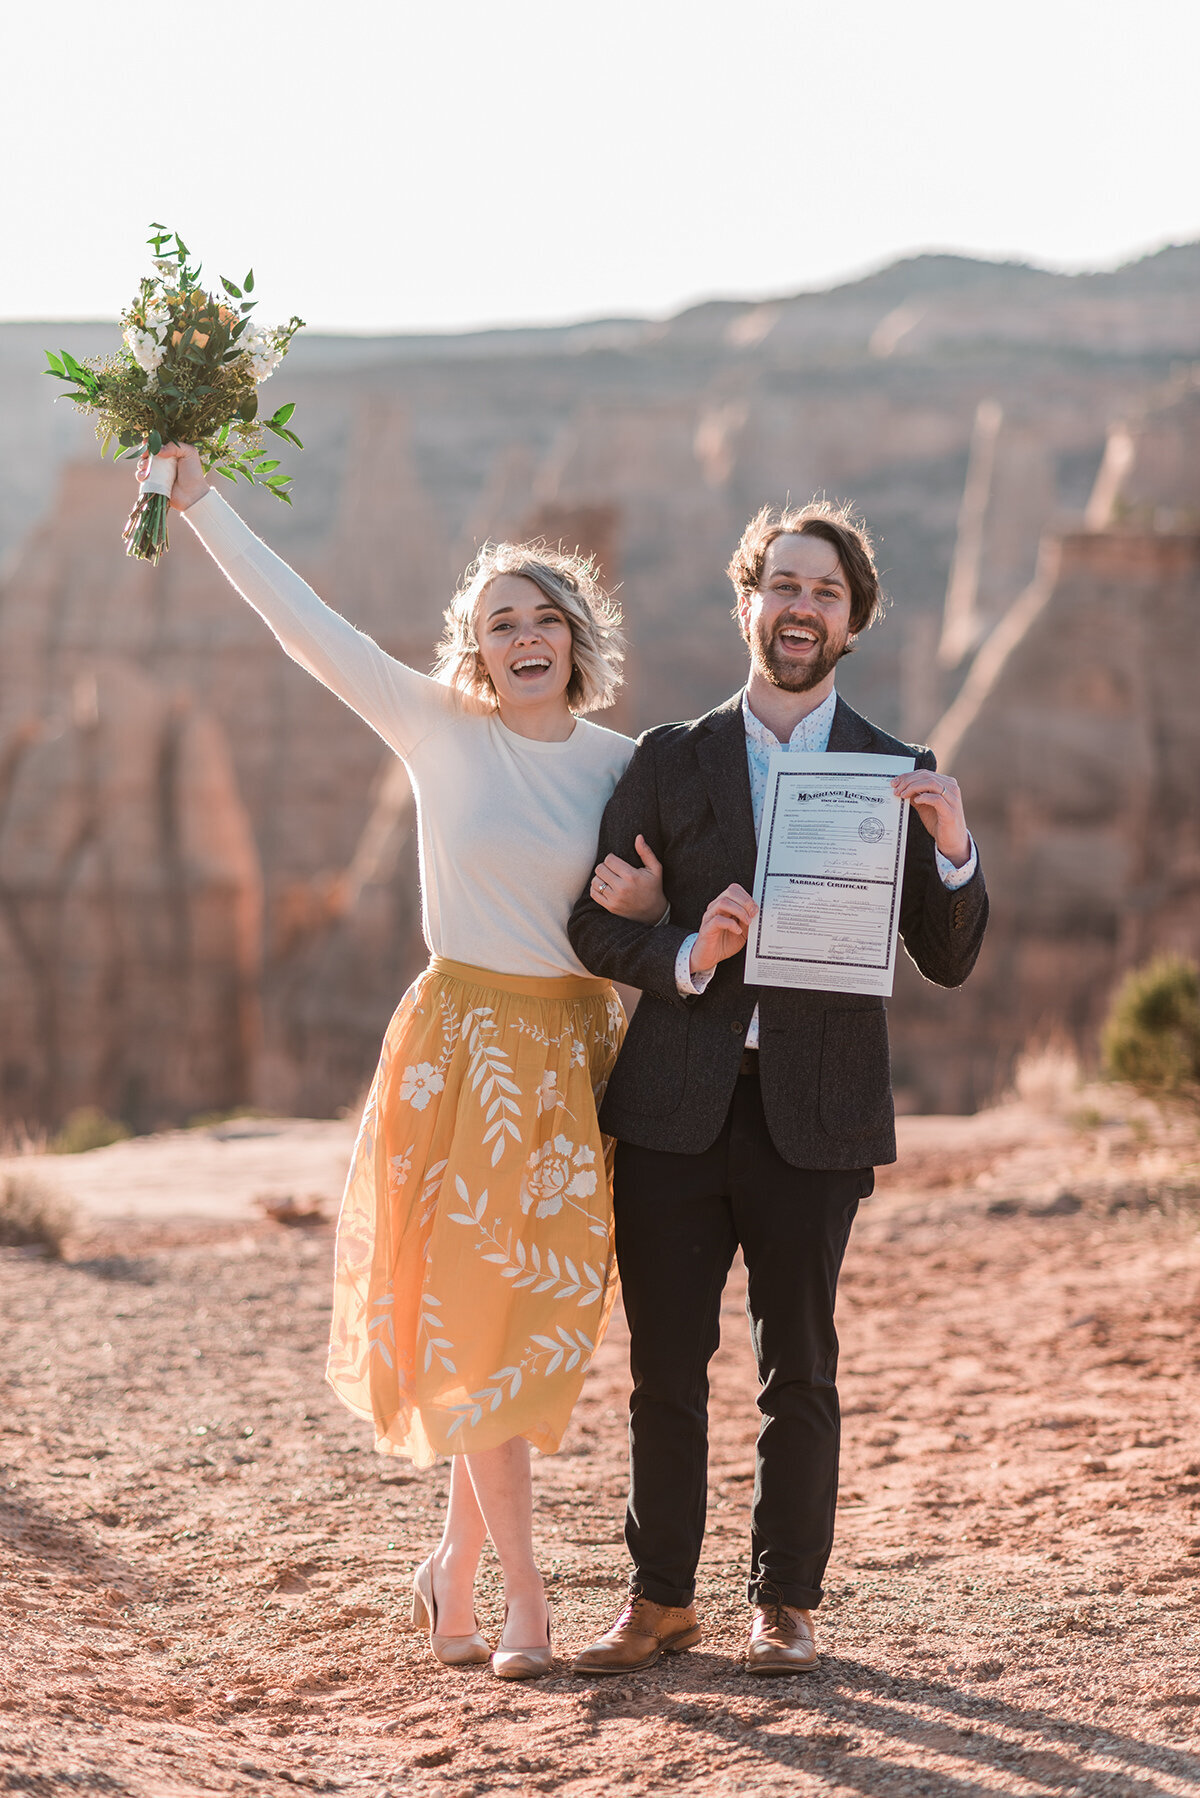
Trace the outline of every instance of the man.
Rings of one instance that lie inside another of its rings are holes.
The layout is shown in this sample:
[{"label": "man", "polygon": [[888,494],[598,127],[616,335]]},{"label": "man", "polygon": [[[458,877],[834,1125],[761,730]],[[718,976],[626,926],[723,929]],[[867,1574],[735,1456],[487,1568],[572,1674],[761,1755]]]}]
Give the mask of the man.
[{"label": "man", "polygon": [[[955,781],[939,774],[931,751],[913,750],[868,723],[835,694],[836,665],[881,609],[871,541],[847,509],[818,504],[779,513],[764,508],[748,526],[728,568],[751,661],[747,688],[701,719],[647,731],[604,813],[596,878],[574,908],[569,936],[587,968],[643,990],[599,1115],[603,1129],[616,1136],[615,1237],[631,1340],[631,1484],[625,1537],[633,1562],[629,1600],[613,1627],[575,1659],[578,1673],[626,1673],[700,1640],[693,1590],[706,1512],[708,1363],[718,1344],[720,1293],[739,1245],[748,1271],[747,1305],[761,1386],[748,1595],[753,1610],[745,1664],[754,1673],[801,1673],[817,1665],[812,1619],[832,1543],[839,1445],[834,1308],[838,1272],[859,1201],[873,1190],[875,1165],[896,1159],[885,1008],[880,997],[745,985],[744,950],[755,907],[750,891],[771,750],[916,754],[917,768],[892,782],[911,807],[899,925],[905,948],[925,977],[952,988],[973,968],[987,919],[987,897]],[[659,857],[670,914],[653,928],[613,915],[596,902],[609,886],[636,879]]]}]

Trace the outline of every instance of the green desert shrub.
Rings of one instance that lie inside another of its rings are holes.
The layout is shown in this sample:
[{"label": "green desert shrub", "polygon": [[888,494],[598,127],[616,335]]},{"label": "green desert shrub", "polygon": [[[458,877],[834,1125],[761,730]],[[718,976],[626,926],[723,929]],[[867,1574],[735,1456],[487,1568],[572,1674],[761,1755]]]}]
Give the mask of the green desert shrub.
[{"label": "green desert shrub", "polygon": [[73,1211],[69,1201],[32,1173],[20,1169],[0,1173],[0,1247],[38,1247],[54,1259],[61,1258],[64,1241],[73,1223]]},{"label": "green desert shrub", "polygon": [[1194,962],[1182,956],[1165,954],[1130,972],[1115,994],[1102,1035],[1102,1047],[1106,1071],[1112,1078],[1127,1081],[1148,1092],[1180,1092],[1200,1085],[1200,972]]},{"label": "green desert shrub", "polygon": [[89,1106],[72,1111],[61,1128],[51,1139],[47,1146],[50,1153],[61,1154],[82,1153],[127,1139],[133,1134],[127,1125],[111,1118],[98,1108]]},{"label": "green desert shrub", "polygon": [[189,1116],[182,1127],[186,1130],[209,1129],[233,1122],[262,1119],[268,1117],[268,1113],[257,1107],[246,1105],[222,1110],[209,1111]]}]

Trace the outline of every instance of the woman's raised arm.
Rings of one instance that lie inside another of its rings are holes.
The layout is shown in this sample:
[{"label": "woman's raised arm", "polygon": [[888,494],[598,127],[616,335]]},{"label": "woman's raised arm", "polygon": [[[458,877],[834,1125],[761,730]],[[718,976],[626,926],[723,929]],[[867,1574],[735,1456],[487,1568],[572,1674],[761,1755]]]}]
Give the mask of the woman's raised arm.
[{"label": "woman's raised arm", "polygon": [[[196,449],[189,445],[167,444],[159,454],[178,463],[170,504],[180,511],[235,588],[265,620],[289,656],[350,705],[399,755],[406,755],[459,704],[452,690],[393,658],[322,601],[301,577],[269,549],[208,484]],[[144,457],[137,470],[143,479],[149,465]]]}]

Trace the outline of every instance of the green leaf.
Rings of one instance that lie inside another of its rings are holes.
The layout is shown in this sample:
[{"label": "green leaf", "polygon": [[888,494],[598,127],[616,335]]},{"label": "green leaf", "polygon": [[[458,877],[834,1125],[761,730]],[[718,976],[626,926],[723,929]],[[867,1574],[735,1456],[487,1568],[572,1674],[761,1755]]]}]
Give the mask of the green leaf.
[{"label": "green leaf", "polygon": [[253,393],[246,398],[239,407],[238,415],[244,423],[249,424],[256,418],[258,407],[257,393]]},{"label": "green leaf", "polygon": [[61,377],[66,378],[66,371],[64,366],[60,359],[48,350],[44,352],[50,366],[46,372],[51,372]]},{"label": "green leaf", "polygon": [[258,472],[260,476],[270,474],[280,466],[280,461],[277,459],[268,459],[264,460],[260,458],[258,461]]},{"label": "green leaf", "polygon": [[227,294],[240,300],[242,297],[242,289],[227,278],[223,277],[219,277]]},{"label": "green leaf", "polygon": [[293,415],[296,408],[296,402],[290,402],[278,407],[267,422],[273,426],[287,424]]},{"label": "green leaf", "polygon": [[157,455],[162,449],[163,440],[160,434],[157,430],[152,430],[149,435],[148,444],[151,455]]},{"label": "green leaf", "polygon": [[253,291],[254,287],[254,279],[252,268],[247,274],[244,284],[245,290],[248,293]]},{"label": "green leaf", "polygon": [[221,466],[215,466],[212,471],[236,485],[236,476],[226,468]]}]

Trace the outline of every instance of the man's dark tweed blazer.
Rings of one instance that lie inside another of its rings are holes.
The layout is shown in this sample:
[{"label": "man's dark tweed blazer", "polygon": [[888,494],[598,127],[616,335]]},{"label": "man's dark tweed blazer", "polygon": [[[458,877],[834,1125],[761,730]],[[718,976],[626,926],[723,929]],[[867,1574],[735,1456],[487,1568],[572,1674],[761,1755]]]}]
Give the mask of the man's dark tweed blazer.
[{"label": "man's dark tweed blazer", "polygon": [[[569,921],[569,936],[585,968],[643,989],[642,996],[601,1106],[602,1130],[635,1146],[695,1154],[712,1145],[724,1122],[738,1076],[746,1030],[757,1002],[760,1009],[759,1074],[766,1119],[774,1145],[791,1165],[813,1169],[866,1168],[896,1159],[885,1003],[875,996],[745,986],[744,953],[721,963],[703,996],[679,996],[673,972],[683,938],[698,928],[707,903],[733,881],[752,891],[757,853],[740,692],[700,720],[654,728],[643,736],[602,817],[598,859],[612,852],[637,865],[634,839],[641,831],[663,863],[669,921],[651,928],[614,916],[595,904],[585,890]],[[946,889],[936,869],[932,839],[914,811],[909,824],[899,927],[906,950],[925,977],[947,988],[962,984],[976,960],[987,918],[987,897],[981,870],[956,892]],[[935,767],[933,752],[903,744],[870,724],[838,698],[828,750],[913,755],[922,769]]]}]

